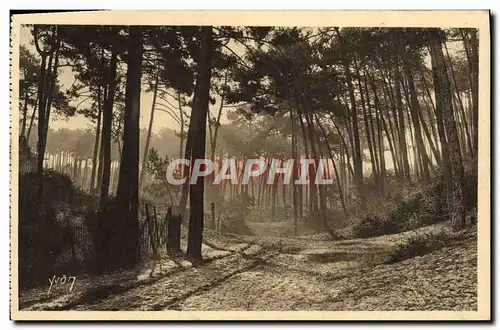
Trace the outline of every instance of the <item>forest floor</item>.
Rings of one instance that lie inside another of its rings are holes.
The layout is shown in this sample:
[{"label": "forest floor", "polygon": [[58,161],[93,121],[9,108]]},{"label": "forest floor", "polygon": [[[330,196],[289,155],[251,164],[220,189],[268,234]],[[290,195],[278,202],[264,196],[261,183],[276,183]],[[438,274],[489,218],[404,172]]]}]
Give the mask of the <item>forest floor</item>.
[{"label": "forest floor", "polygon": [[231,235],[208,231],[204,232],[203,262],[195,265],[185,259],[169,259],[166,255],[162,261],[162,270],[156,269],[151,278],[149,264],[145,263],[133,271],[125,271],[99,276],[78,276],[70,293],[68,284],[54,284],[48,295],[49,283],[41,287],[22,292],[19,298],[19,309],[24,310],[90,310],[94,311],[175,310],[250,310],[328,310],[332,311],[371,310],[477,310],[477,240],[475,235],[471,234],[450,245],[425,255],[390,264],[383,263],[395,247],[409,237],[442,230],[445,224],[438,224],[407,232],[364,239],[332,240],[322,235],[294,238]]}]

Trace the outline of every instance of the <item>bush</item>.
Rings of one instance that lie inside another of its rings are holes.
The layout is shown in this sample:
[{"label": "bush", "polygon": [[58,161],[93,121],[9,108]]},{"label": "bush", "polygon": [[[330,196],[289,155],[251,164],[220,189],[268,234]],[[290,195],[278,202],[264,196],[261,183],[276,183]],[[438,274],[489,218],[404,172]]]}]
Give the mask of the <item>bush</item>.
[{"label": "bush", "polygon": [[99,273],[116,270],[122,268],[131,268],[139,261],[140,253],[139,239],[140,235],[140,227],[136,226],[138,223],[132,219],[126,219],[129,215],[128,210],[124,210],[117,202],[116,198],[109,198],[106,204],[100,209],[96,211],[90,210],[85,217],[87,225],[90,229],[95,255],[93,256],[94,264],[93,270]]},{"label": "bush", "polygon": [[355,237],[364,238],[383,235],[389,233],[397,232],[402,229],[400,225],[396,222],[382,214],[366,214],[368,213],[362,215],[359,219],[353,226],[351,230],[352,233]]},{"label": "bush", "polygon": [[[45,280],[53,275],[56,270],[58,255],[72,248],[73,234],[67,224],[58,217],[58,209],[66,203],[70,203],[75,200],[76,192],[69,177],[53,171],[46,171],[42,176],[30,172],[20,174],[19,182],[19,283],[21,288],[31,287],[39,281]],[[43,188],[41,198],[39,194],[40,184]]]},{"label": "bush", "polygon": [[[353,236],[363,238],[388,234],[393,234],[445,221],[449,218],[449,212],[447,202],[446,189],[443,175],[433,178],[433,182],[418,189],[405,197],[402,197],[398,194],[393,193],[390,198],[372,205],[368,203],[366,209],[358,212],[355,223],[352,226],[351,231]],[[477,176],[474,170],[466,168],[464,177],[465,197],[466,210],[470,213],[474,213],[477,207]]]},{"label": "bush", "polygon": [[406,241],[398,245],[396,249],[392,252],[384,263],[387,264],[396,263],[408,259],[427,254],[450,245],[460,237],[460,234],[444,230],[442,230],[436,233],[421,234],[411,237]]},{"label": "bush", "polygon": [[220,206],[225,214],[221,217],[220,230],[222,232],[226,232],[244,235],[250,235],[251,231],[246,223],[247,217],[251,214],[254,201],[249,195],[245,194],[241,194],[231,199]]}]

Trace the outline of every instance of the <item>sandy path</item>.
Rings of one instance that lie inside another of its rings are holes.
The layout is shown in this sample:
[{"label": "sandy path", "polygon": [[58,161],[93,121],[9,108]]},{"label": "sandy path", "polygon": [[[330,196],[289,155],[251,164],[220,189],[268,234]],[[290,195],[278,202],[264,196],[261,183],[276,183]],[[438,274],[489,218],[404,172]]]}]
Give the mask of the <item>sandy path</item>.
[{"label": "sandy path", "polygon": [[[390,265],[381,264],[389,251],[406,237],[436,230],[441,226],[423,227],[417,231],[366,239],[359,239],[339,241],[303,239],[282,239],[274,237],[236,236],[224,237],[215,233],[205,251],[213,256],[210,261],[194,266],[186,262],[183,267],[172,268],[154,278],[141,279],[140,271],[136,279],[129,276],[126,288],[120,283],[101,287],[98,295],[92,292],[98,289],[89,287],[90,293],[83,291],[36,303],[27,308],[41,310],[265,310],[419,310],[429,309],[452,310],[470,310],[476,308],[476,242],[472,238],[454,247],[447,247],[430,254]],[[167,259],[164,263],[173,263]]]}]

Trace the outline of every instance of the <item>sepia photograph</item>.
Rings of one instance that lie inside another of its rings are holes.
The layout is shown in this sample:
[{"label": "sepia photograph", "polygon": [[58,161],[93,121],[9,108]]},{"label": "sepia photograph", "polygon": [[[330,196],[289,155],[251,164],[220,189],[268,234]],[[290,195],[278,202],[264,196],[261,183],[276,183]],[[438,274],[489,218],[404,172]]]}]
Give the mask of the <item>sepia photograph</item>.
[{"label": "sepia photograph", "polygon": [[490,320],[490,13],[486,11],[191,11],[91,11],[13,15],[11,23],[11,316],[13,320],[237,320]]}]

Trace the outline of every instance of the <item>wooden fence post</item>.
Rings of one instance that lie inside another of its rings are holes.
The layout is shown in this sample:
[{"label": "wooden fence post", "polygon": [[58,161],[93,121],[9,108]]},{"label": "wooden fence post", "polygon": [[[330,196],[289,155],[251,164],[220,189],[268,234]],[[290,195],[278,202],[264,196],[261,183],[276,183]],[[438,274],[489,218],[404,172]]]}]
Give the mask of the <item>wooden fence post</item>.
[{"label": "wooden fence post", "polygon": [[166,216],[166,221],[168,221],[168,229],[167,252],[170,254],[176,254],[181,252],[180,245],[180,233],[181,215],[172,215],[172,206],[169,206]]},{"label": "wooden fence post", "polygon": [[215,214],[215,203],[213,202],[210,203],[211,217],[211,227],[214,231],[216,229]]}]

